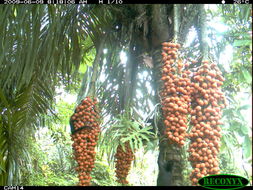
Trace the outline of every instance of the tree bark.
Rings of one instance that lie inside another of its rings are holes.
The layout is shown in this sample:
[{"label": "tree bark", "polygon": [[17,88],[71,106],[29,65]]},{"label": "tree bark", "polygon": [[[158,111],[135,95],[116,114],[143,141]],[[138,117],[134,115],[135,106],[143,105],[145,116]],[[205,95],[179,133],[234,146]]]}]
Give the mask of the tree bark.
[{"label": "tree bark", "polygon": [[134,50],[134,46],[133,43],[131,43],[129,49],[128,61],[127,62],[125,78],[125,88],[124,101],[123,106],[124,104],[124,108],[127,108],[131,105],[132,101],[136,86],[136,78],[137,74],[138,66],[137,56],[139,55],[137,51],[140,48],[136,48],[136,50]]},{"label": "tree bark", "polygon": [[207,31],[206,18],[206,14],[204,6],[204,4],[200,4],[202,5],[199,5],[199,29],[198,34],[200,42],[200,49],[202,56],[202,60],[207,60],[208,56],[208,50],[207,35]]},{"label": "tree bark", "polygon": [[152,6],[152,24],[151,22],[152,31],[151,29],[152,35],[152,47],[156,49],[156,48],[161,47],[161,43],[169,40],[169,30],[168,23],[166,6],[161,4],[156,4]]},{"label": "tree bark", "polygon": [[90,68],[88,66],[87,69],[83,76],[82,83],[81,82],[81,87],[78,93],[77,100],[76,102],[79,104],[82,99],[84,99],[86,94],[88,93],[89,86],[90,85],[86,82],[90,80],[89,78],[91,78],[90,72]]},{"label": "tree bark", "polygon": [[174,18],[173,16],[174,24],[173,28],[174,30],[174,41],[176,42],[178,41],[179,33],[179,23],[180,17],[179,19],[180,14],[179,9],[179,5],[175,4],[173,6],[173,14]]},{"label": "tree bark", "polygon": [[[181,44],[183,44],[185,42],[188,32],[192,25],[193,27],[195,22],[196,22],[198,14],[198,6],[200,5],[190,4],[186,4],[188,5],[181,4],[180,7],[180,18],[179,35],[179,39]],[[184,9],[185,8],[187,9]]]},{"label": "tree bark", "polygon": [[[160,137],[159,148],[159,158],[158,162],[159,168],[159,173],[160,173],[164,174],[163,169],[168,163],[173,163],[170,173],[171,173],[170,179],[167,179],[171,181],[170,187],[171,186],[179,186],[184,184],[183,172],[183,149],[178,147],[178,146],[173,144],[169,144],[168,140],[164,137],[164,133],[163,118],[161,118],[158,124]],[[158,92],[160,91],[161,87],[160,81],[161,75],[159,70],[161,63],[161,48],[159,52],[158,49],[153,55],[153,59],[155,64],[154,71],[154,75],[153,77],[156,82],[156,98],[157,102],[160,102],[159,94]],[[161,183],[157,185],[163,186],[167,186],[168,185],[166,181],[163,182],[165,183]],[[169,172],[166,173],[169,175]]]},{"label": "tree bark", "polygon": [[[169,144],[167,139],[163,135],[164,133],[163,118],[161,118],[158,124],[160,137],[159,150],[160,150],[158,159],[159,171],[158,179],[157,181],[159,186],[175,186],[183,184],[183,173],[182,175],[183,167],[183,158],[182,160],[183,151],[175,145]],[[160,69],[162,65],[162,59],[161,54],[162,52],[161,43],[171,38],[170,34],[168,32],[170,27],[166,21],[167,15],[164,5],[154,5],[153,8],[152,31],[153,31],[152,36],[152,44],[153,48],[152,56],[154,63],[153,77],[155,86],[156,98],[157,103],[160,102],[159,93],[161,86],[161,74]],[[153,38],[157,38],[155,42]],[[159,44],[156,43],[159,42]]]},{"label": "tree bark", "polygon": [[99,43],[98,47],[96,48],[97,50],[96,56],[94,61],[93,64],[93,72],[91,77],[90,88],[88,93],[88,97],[89,96],[95,97],[96,95],[96,82],[98,77],[99,65],[100,61],[103,51],[104,44],[105,40],[105,36],[104,35]]}]

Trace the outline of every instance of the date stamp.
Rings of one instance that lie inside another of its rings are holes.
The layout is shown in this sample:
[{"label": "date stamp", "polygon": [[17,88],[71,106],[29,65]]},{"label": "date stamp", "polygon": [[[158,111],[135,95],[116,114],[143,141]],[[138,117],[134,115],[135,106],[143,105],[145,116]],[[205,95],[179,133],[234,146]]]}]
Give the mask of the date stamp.
[{"label": "date stamp", "polygon": [[[90,0],[58,0],[4,0],[4,4],[77,4],[89,4],[90,2]],[[100,4],[123,4],[123,0],[97,0],[97,3]]]},{"label": "date stamp", "polygon": [[44,0],[4,0],[4,4],[43,4],[44,2]]}]

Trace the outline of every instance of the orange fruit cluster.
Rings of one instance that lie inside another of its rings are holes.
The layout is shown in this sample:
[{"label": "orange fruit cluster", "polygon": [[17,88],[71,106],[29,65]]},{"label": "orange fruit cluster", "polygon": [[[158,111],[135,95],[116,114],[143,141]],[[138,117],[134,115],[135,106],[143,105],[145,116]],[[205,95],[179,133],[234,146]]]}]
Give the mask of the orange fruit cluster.
[{"label": "orange fruit cluster", "polygon": [[189,77],[190,71],[187,70],[188,64],[183,64],[181,60],[177,60],[177,52],[180,47],[180,44],[165,42],[161,45],[163,45],[162,59],[163,61],[162,72],[162,76],[163,86],[160,95],[162,99],[161,103],[163,116],[164,118],[165,134],[172,143],[175,143],[182,147],[185,143],[187,126],[187,115],[190,111],[191,93],[191,81]]},{"label": "orange fruit cluster", "polygon": [[194,74],[192,84],[193,89],[192,96],[192,100],[191,123],[193,126],[189,135],[191,142],[188,151],[190,154],[189,160],[193,168],[190,177],[193,185],[197,185],[198,179],[207,175],[219,173],[219,165],[217,156],[219,152],[221,133],[220,135],[221,130],[220,125],[223,123],[220,120],[222,116],[222,110],[226,104],[224,95],[221,90],[221,85],[223,84],[224,78],[220,75],[222,74],[216,64],[203,61],[202,65],[198,69]]},{"label": "orange fruit cluster", "polygon": [[117,151],[115,155],[116,161],[116,171],[117,182],[118,182],[125,185],[129,183],[126,179],[130,170],[132,161],[134,160],[134,154],[130,147],[129,142],[124,143],[125,151],[123,149],[121,145],[120,144],[117,148]]},{"label": "orange fruit cluster", "polygon": [[90,97],[86,97],[76,109],[75,113],[72,115],[71,119],[73,120],[74,128],[76,132],[70,136],[74,142],[72,146],[74,151],[74,157],[78,164],[76,170],[79,174],[79,184],[77,185],[84,186],[89,186],[91,178],[90,174],[94,166],[96,152],[95,151],[95,147],[97,143],[100,131],[99,122],[99,116],[98,111],[96,107],[97,101],[95,97],[93,101]]}]

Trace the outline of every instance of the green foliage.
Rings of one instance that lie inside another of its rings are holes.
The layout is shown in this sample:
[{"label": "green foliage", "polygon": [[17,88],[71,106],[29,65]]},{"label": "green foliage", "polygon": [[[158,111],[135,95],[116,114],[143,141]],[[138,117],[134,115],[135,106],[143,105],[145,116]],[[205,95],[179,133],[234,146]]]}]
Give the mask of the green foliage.
[{"label": "green foliage", "polygon": [[[95,47],[98,47],[104,31],[106,35],[105,47],[109,51],[102,56],[101,69],[101,75],[104,79],[98,82],[98,94],[104,115],[112,117],[120,113],[121,105],[125,95],[124,75],[125,65],[121,64],[119,53],[123,50],[129,53],[130,43],[138,49],[134,52],[142,52],[138,46],[143,42],[143,38],[150,28],[147,25],[146,13],[138,14],[138,8],[132,5],[116,7],[108,6],[65,6],[9,5],[0,7],[0,38],[2,42],[0,48],[0,185],[75,185],[78,180],[74,170],[75,162],[72,156],[71,142],[68,131],[69,116],[72,114],[74,105],[62,101],[58,102],[55,109],[59,120],[56,120],[52,123],[46,123],[55,119],[52,109],[56,86],[63,88],[74,94],[80,89],[79,97],[81,97],[90,82],[89,69],[95,56]],[[238,92],[247,91],[248,95],[252,95],[252,28],[251,14],[252,6],[248,5],[218,5],[216,11],[212,10],[208,12],[211,19],[219,17],[221,22],[228,27],[226,31],[220,32],[214,28],[209,28],[210,33],[209,37],[212,44],[210,51],[218,62],[229,45],[233,47],[233,56],[228,68],[223,65],[219,65],[226,79],[223,86],[230,105],[224,111],[224,121],[222,142],[220,159],[222,172],[227,173],[241,172],[235,159],[240,157],[242,163],[252,164],[252,129],[245,117],[244,113],[250,109],[249,105],[238,100]],[[117,145],[129,141],[133,150],[146,149],[146,143],[152,144],[152,140],[157,138],[149,131],[151,128],[127,116],[123,115],[114,120],[111,125],[101,136],[99,144],[99,158],[108,156],[109,163],[112,164]],[[150,69],[144,68],[144,64],[136,65],[135,70],[140,74],[132,85],[136,85],[134,92],[138,89],[139,95],[135,94],[133,99],[134,107],[146,113],[150,111],[150,105],[155,101],[154,90],[157,85],[152,78],[154,74]],[[97,185],[117,185],[114,179],[112,170],[101,158],[92,172],[93,183]],[[112,32],[112,20],[119,21],[115,15],[119,15],[123,25],[118,32]],[[136,175],[143,177],[142,161],[138,160],[142,155],[138,156]],[[49,130],[45,135],[39,130],[35,140],[33,139],[35,132],[42,126],[47,126]],[[192,46],[192,56],[198,55],[198,46]],[[182,29],[189,27],[188,20],[184,20]],[[140,185],[145,184],[146,178],[140,178]],[[147,162],[145,170],[152,163]],[[141,31],[140,35],[136,35],[136,31]],[[139,62],[137,54],[135,62]],[[80,88],[80,80],[84,81]],[[88,75],[83,77],[85,71]],[[200,43],[196,39],[195,44]],[[149,5],[148,10],[153,8]],[[186,13],[191,10],[187,8]]]},{"label": "green foliage", "polygon": [[[69,137],[69,133],[63,132],[63,134],[58,136],[60,128],[56,129],[51,128],[51,130],[45,133],[41,133],[42,137],[37,137],[36,141],[34,140],[30,141],[29,146],[29,150],[31,150],[32,160],[32,165],[31,170],[27,170],[24,168],[22,168],[23,181],[22,181],[21,185],[38,186],[75,186],[78,182],[77,174],[74,169],[76,164],[75,160],[73,158],[73,153],[71,147],[72,142]],[[114,173],[112,169],[102,160],[97,157],[96,159],[95,166],[91,174],[92,178],[92,186],[106,186],[119,185],[114,178]],[[53,141],[50,143],[48,142]]]},{"label": "green foliage", "polygon": [[226,26],[227,30],[221,33],[214,28],[211,28],[212,32],[211,38],[213,42],[212,48],[216,49],[214,54],[219,58],[222,54],[222,53],[226,54],[225,50],[228,45],[231,45],[233,48],[233,54],[232,59],[230,64],[229,62],[229,70],[225,69],[223,65],[220,65],[226,80],[225,80],[223,88],[227,91],[227,96],[233,96],[239,91],[244,89],[248,89],[251,94],[252,76],[252,26],[252,18],[250,18],[250,11],[252,11],[252,6],[244,4],[246,5],[217,5],[217,11],[210,11],[210,14],[212,14],[212,17],[220,18],[220,23]]},{"label": "green foliage", "polygon": [[57,103],[56,108],[55,106],[55,110],[57,114],[58,120],[54,121],[56,122],[54,123],[62,126],[63,124],[65,129],[64,131],[66,131],[66,126],[69,127],[69,120],[70,116],[74,113],[73,112],[75,105],[75,103],[71,103],[67,102],[62,99],[60,99]]},{"label": "green foliage", "polygon": [[3,43],[0,48],[0,94],[1,98],[0,105],[0,151],[1,149],[0,158],[0,185],[18,185],[20,178],[20,171],[21,167],[28,167],[30,160],[26,139],[34,134],[36,129],[41,126],[45,126],[45,115],[51,119],[54,114],[50,112],[56,85],[61,81],[68,80],[74,69],[78,69],[81,59],[81,55],[85,47],[80,45],[81,39],[85,39],[87,35],[85,27],[80,27],[87,20],[80,17],[89,8],[85,6],[79,8],[75,5],[71,6],[58,6],[48,5],[36,6],[38,5],[26,6],[9,5],[0,7],[1,18],[0,27],[0,37]]},{"label": "green foliage", "polygon": [[[91,76],[91,71],[93,74],[93,71],[90,67],[92,66],[93,62],[95,59],[96,54],[95,49],[93,46],[91,46],[92,48],[88,50],[87,51],[84,55],[83,58],[83,63],[79,69],[80,76],[81,86],[80,84],[78,89],[75,90],[78,92],[77,102],[76,100],[77,104],[78,103],[87,96],[89,88],[90,88]],[[86,73],[83,73],[84,72]]]},{"label": "green foliage", "polygon": [[[0,146],[1,150],[0,159],[1,166],[6,172],[1,171],[1,184],[4,185],[8,184],[10,185],[19,184],[20,178],[20,171],[21,167],[29,167],[30,162],[31,158],[30,159],[29,149],[27,149],[27,144],[26,139],[33,136],[34,132],[38,127],[36,126],[44,125],[46,118],[40,115],[47,114],[53,116],[53,113],[51,109],[50,104],[48,104],[48,99],[52,99],[52,92],[39,81],[35,79],[28,86],[17,93],[14,99],[10,99],[13,97],[6,97],[0,89],[0,98],[2,103],[0,105],[0,122],[0,137],[1,142]],[[6,181],[3,180],[2,176],[7,176],[9,177],[4,177]]]},{"label": "green foliage", "polygon": [[60,175],[55,173],[53,173],[46,171],[48,172],[43,174],[45,175],[37,174],[35,174],[31,176],[30,177],[30,183],[27,185],[32,186],[74,186],[77,184],[78,180],[74,175],[64,174]]},{"label": "green foliage", "polygon": [[[217,5],[215,10],[209,10],[209,13],[211,20],[217,19],[226,29],[222,32],[219,32],[219,28],[210,28],[210,38],[212,41],[211,51],[218,62],[218,60],[222,60],[225,65],[219,64],[221,70],[225,79],[224,83],[222,87],[227,99],[229,103],[228,107],[224,109],[223,118],[224,126],[222,126],[222,139],[220,161],[221,159],[221,170],[225,173],[233,172],[234,173],[239,172],[240,175],[244,175],[249,178],[249,171],[242,171],[243,165],[252,164],[251,155],[252,157],[252,127],[248,119],[246,119],[247,114],[253,106],[249,104],[249,99],[252,95],[252,17],[250,13],[252,12],[252,5],[238,5],[232,4],[234,5]],[[228,53],[232,53],[231,60],[225,60],[224,54],[229,57]],[[228,47],[232,48],[232,52],[226,52]]]},{"label": "green foliage", "polygon": [[28,151],[30,160],[28,165],[31,167],[25,167],[25,165],[21,165],[20,169],[21,171],[21,180],[19,184],[26,185],[75,185],[78,180],[76,174],[74,170],[75,161],[72,157],[72,141],[70,140],[69,127],[69,116],[72,112],[73,104],[70,104],[61,100],[56,105],[54,113],[57,113],[58,119],[52,120],[51,119],[51,123],[44,123],[45,128],[41,129],[36,133],[35,138],[30,138],[30,137],[26,139],[26,145],[21,145]]},{"label": "green foliage", "polygon": [[80,27],[85,21],[79,15],[87,10],[87,6],[78,8],[76,5],[68,6],[63,6],[43,5],[39,6],[35,5],[28,6],[24,5],[19,6],[15,5],[9,5],[5,6],[1,6],[0,11],[2,16],[0,20],[0,38],[3,39],[3,43],[0,49],[0,86],[14,89],[13,88],[15,85],[15,90],[20,90],[24,85],[28,85],[35,74],[38,78],[47,78],[53,76],[54,79],[56,74],[59,70],[65,78],[65,74],[70,75],[74,67],[78,69],[81,59],[81,54],[83,50],[80,44],[80,39],[86,37],[86,33],[85,28]]},{"label": "green foliage", "polygon": [[79,91],[77,100],[78,103],[80,99],[79,96],[82,96],[83,99],[83,94],[85,93],[87,86],[84,84],[89,84],[90,80],[89,73],[85,73],[88,71],[89,67],[91,67],[95,58],[96,52],[94,45],[90,38],[89,37],[82,41],[82,46],[85,47],[82,57],[81,63],[79,69],[77,70],[72,74],[75,77],[70,78],[69,81],[65,82],[65,81],[60,82],[59,86],[62,87],[68,92],[72,94],[74,94]]},{"label": "green foliage", "polygon": [[108,161],[109,163],[113,163],[114,157],[114,155],[118,146],[118,145],[122,145],[123,149],[123,150],[125,149],[124,144],[124,143],[129,141],[130,145],[130,146],[133,151],[134,152],[144,146],[145,146],[144,142],[148,142],[155,138],[155,134],[149,130],[153,128],[150,126],[146,126],[140,122],[139,122],[135,120],[130,120],[126,113],[122,115],[120,115],[114,119],[115,123],[113,124],[108,128],[103,136],[102,140],[99,143],[99,148],[101,152],[105,152],[107,155],[109,160]]},{"label": "green foliage", "polygon": [[[224,148],[227,150],[231,149],[231,153],[232,151],[231,147],[235,147],[237,148],[242,147],[243,149],[244,157],[247,158],[251,157],[252,153],[252,137],[250,137],[251,131],[250,125],[247,121],[242,113],[242,110],[248,110],[251,106],[247,104],[246,105],[242,105],[240,101],[233,99],[231,99],[232,102],[227,109],[224,110],[223,117],[225,125],[224,128],[224,135],[223,139],[224,143],[222,148]],[[238,140],[238,138],[243,138],[243,141]]]},{"label": "green foliage", "polygon": [[94,186],[116,186],[119,184],[116,181],[115,176],[114,178],[114,173],[110,167],[106,162],[98,160],[99,158],[97,157],[95,164],[95,166],[91,173],[92,179],[91,181]]},{"label": "green foliage", "polygon": [[[87,39],[82,42],[84,47],[86,47],[86,49],[84,51],[83,60],[82,58],[82,63],[84,63],[84,65],[91,66],[92,66],[92,64],[95,58],[96,51],[94,47],[94,45],[90,37],[87,38]],[[83,71],[79,69],[80,73],[81,72],[85,73],[85,71],[83,72]]]},{"label": "green foliage", "polygon": [[226,174],[238,174],[238,167],[237,169],[235,162],[234,164],[233,154],[232,156],[229,152],[229,154],[226,154],[228,153],[223,151],[223,153],[221,153],[219,157],[220,159],[220,163],[221,173]]},{"label": "green foliage", "polygon": [[158,171],[157,159],[159,151],[157,145],[156,148],[152,150],[147,151],[145,147],[141,148],[135,152],[135,159],[132,167],[128,175],[129,183],[134,186],[156,186]]},{"label": "green foliage", "polygon": [[[67,143],[61,144],[69,150],[61,154],[59,148],[55,147],[59,141],[52,145],[46,143],[50,137],[48,133],[42,135],[41,139],[37,137],[36,141],[31,139],[29,149],[31,152],[32,166],[30,170],[26,170],[25,168],[21,168],[23,177],[22,180],[21,185],[38,186],[72,186],[77,184],[78,179],[73,169],[73,165],[69,165],[73,159],[69,156],[72,152],[71,153],[70,139],[67,140]],[[58,160],[62,159],[63,161]]]}]

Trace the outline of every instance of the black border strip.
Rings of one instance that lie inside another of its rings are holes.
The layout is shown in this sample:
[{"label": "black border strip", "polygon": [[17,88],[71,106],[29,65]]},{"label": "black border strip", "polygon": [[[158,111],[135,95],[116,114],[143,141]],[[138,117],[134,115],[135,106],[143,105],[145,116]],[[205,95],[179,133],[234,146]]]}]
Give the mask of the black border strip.
[{"label": "black border strip", "polygon": [[[195,189],[206,190],[208,189],[200,186],[159,186],[88,186],[84,187],[80,186],[0,186],[0,190],[18,190],[41,189],[64,189],[68,190],[69,189],[102,189],[109,190],[130,189],[128,188],[133,189],[159,189],[174,190],[181,189],[186,190]],[[240,188],[240,190],[249,189],[253,188],[249,186],[244,187]]]},{"label": "black border strip", "polygon": [[189,1],[183,0],[144,0],[146,1],[140,0],[2,0],[1,3],[4,4],[94,4],[109,5],[139,4],[252,4],[252,0],[187,0]]}]

